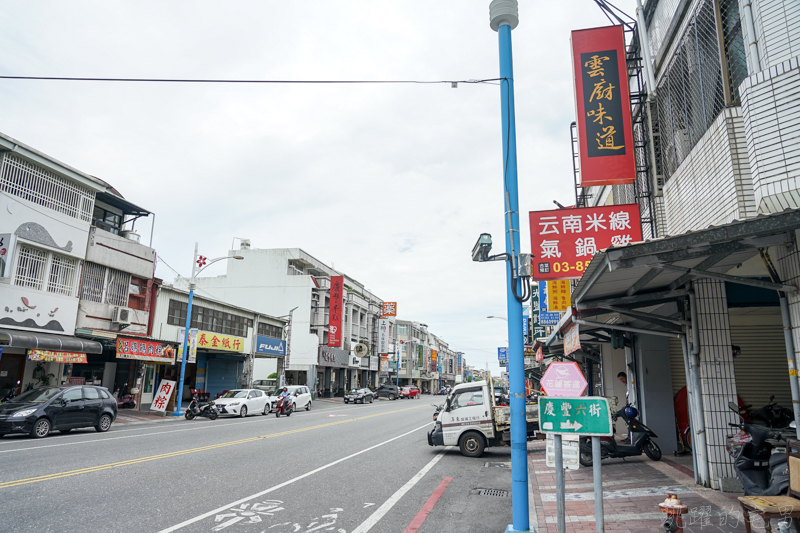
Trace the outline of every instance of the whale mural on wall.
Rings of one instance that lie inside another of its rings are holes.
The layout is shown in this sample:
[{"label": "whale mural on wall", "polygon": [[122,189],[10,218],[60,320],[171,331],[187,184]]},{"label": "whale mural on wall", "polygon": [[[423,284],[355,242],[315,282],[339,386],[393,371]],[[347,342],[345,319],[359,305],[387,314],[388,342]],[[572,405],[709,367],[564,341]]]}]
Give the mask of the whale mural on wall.
[{"label": "whale mural on wall", "polygon": [[73,244],[70,239],[65,246],[58,246],[58,245],[45,227],[35,222],[27,222],[20,225],[15,232],[16,237],[21,238],[70,253],[72,252]]}]

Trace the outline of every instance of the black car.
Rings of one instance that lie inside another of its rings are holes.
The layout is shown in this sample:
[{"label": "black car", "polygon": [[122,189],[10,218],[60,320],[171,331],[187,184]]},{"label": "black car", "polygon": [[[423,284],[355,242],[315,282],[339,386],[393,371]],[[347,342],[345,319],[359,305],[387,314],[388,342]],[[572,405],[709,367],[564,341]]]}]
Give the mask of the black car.
[{"label": "black car", "polygon": [[400,393],[399,389],[396,385],[386,384],[382,384],[375,392],[376,398],[385,397],[390,400],[394,400],[400,397]]},{"label": "black car", "polygon": [[39,388],[23,393],[7,403],[0,405],[0,437],[13,433],[27,433],[36,438],[46,437],[53,429],[66,433],[73,429],[88,427],[93,427],[99,432],[107,432],[117,415],[117,402],[104,387],[84,386],[60,386]]},{"label": "black car", "polygon": [[350,403],[348,402],[358,403],[362,403],[362,404],[367,402],[372,403],[374,399],[374,393],[370,389],[366,388],[360,389],[352,389],[344,398],[344,403]]}]

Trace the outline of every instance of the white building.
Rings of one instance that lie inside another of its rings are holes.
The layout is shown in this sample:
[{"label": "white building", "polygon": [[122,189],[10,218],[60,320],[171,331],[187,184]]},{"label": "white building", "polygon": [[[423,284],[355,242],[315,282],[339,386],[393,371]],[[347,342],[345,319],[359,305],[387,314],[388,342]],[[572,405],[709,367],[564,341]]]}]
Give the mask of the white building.
[{"label": "white building", "polygon": [[[291,312],[291,337],[286,378],[290,384],[305,384],[317,391],[324,388],[327,395],[334,389],[341,395],[346,388],[356,384],[365,386],[377,384],[377,358],[368,371],[362,370],[363,361],[353,360],[351,349],[360,342],[369,346],[373,358],[377,352],[377,321],[380,315],[382,301],[352,277],[338,272],[299,248],[277,249],[252,249],[246,244],[234,254],[243,256],[245,260],[228,262],[226,275],[198,278],[196,286],[216,298],[267,314],[287,318]],[[328,362],[333,356],[333,351],[320,363],[320,346],[327,346],[330,298],[330,276],[344,276],[343,351],[340,362]]]}]

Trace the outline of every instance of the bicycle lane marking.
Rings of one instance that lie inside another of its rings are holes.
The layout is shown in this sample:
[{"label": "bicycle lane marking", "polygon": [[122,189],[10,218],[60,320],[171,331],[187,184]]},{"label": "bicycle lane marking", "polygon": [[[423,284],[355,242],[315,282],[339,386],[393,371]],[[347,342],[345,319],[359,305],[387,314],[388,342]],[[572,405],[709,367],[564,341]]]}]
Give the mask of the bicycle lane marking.
[{"label": "bicycle lane marking", "polygon": [[[412,430],[342,458],[341,458],[260,492],[207,512],[168,528],[162,530],[158,533],[170,533],[205,519],[216,515],[231,508],[276,491],[329,468],[402,438],[422,429],[428,428],[431,424],[427,423]],[[436,457],[432,465],[431,463],[423,469],[426,473],[433,466],[440,456]],[[351,421],[349,420],[330,424],[332,425]]]},{"label": "bicycle lane marking", "polygon": [[0,489],[52,480],[116,468],[173,457],[253,442],[260,440],[293,434],[337,425],[345,424],[415,409],[420,407],[413,407],[355,418],[322,424],[281,432],[222,443],[150,456],[102,465],[24,479],[0,482]]},{"label": "bicycle lane marking", "polygon": [[424,467],[404,485],[399,489],[370,516],[355,529],[351,533],[366,533],[385,516],[404,495],[419,482],[453,446],[447,446],[438,454]]}]

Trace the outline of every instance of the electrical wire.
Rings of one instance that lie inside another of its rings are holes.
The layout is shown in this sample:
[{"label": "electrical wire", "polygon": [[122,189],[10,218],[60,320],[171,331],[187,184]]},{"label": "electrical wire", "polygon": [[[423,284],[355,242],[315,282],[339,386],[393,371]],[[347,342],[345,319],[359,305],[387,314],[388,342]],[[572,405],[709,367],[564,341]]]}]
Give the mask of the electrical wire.
[{"label": "electrical wire", "polygon": [[459,80],[324,80],[268,80],[246,79],[194,79],[172,78],[114,78],[92,77],[68,77],[46,76],[20,76],[0,75],[0,79],[46,81],[78,81],[111,82],[184,83],[250,84],[305,84],[309,85],[318,84],[451,84],[480,84],[499,81],[503,78]]}]

